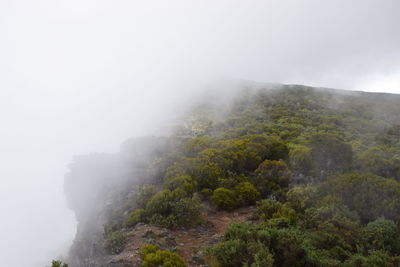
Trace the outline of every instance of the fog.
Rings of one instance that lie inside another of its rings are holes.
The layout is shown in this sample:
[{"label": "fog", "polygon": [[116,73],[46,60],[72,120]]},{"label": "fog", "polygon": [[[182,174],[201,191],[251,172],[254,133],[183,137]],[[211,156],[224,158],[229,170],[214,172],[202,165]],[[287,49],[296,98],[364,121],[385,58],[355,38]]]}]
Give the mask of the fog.
[{"label": "fog", "polygon": [[230,82],[242,79],[266,82],[291,83],[347,89],[400,93],[400,2],[396,0],[323,1],[315,0],[260,1],[212,0],[155,1],[55,0],[0,0],[0,213],[0,266],[28,267],[45,265],[66,250],[75,233],[75,221],[73,213],[67,209],[62,187],[64,174],[73,155],[94,152],[117,152],[121,142],[132,136],[151,134],[164,134],[161,130],[203,89],[229,86]]}]

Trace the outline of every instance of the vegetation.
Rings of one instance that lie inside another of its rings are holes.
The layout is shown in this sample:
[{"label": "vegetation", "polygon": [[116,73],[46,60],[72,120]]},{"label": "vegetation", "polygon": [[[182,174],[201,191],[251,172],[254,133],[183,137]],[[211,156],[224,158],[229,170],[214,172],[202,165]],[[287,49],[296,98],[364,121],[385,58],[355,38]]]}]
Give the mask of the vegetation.
[{"label": "vegetation", "polygon": [[52,263],[51,267],[68,267],[69,265],[65,263],[64,263],[61,261],[57,260],[53,260]]},{"label": "vegetation", "polygon": [[[119,253],[123,247],[121,228],[135,226],[139,221],[169,228],[192,227],[202,223],[205,211],[204,206],[222,210],[232,211],[238,208],[255,205],[253,220],[249,222],[236,223],[229,226],[222,241],[211,246],[207,251],[207,262],[213,266],[400,266],[400,153],[400,97],[371,94],[345,92],[297,86],[283,86],[278,89],[260,90],[244,89],[237,94],[228,110],[223,110],[217,105],[208,104],[200,106],[189,116],[190,120],[177,128],[170,140],[174,145],[150,157],[151,172],[145,185],[125,194],[134,193],[125,209],[120,209],[110,224],[121,221],[108,237],[106,243],[110,253]],[[149,245],[142,248],[143,266],[182,266],[176,254]]]},{"label": "vegetation", "polygon": [[171,228],[182,226],[186,226],[186,227],[198,224],[202,221],[202,206],[200,198],[196,195],[192,196],[186,196],[186,193],[182,190],[178,189],[173,191],[165,190],[158,192],[147,204],[145,212],[150,223]]},{"label": "vegetation", "polygon": [[160,250],[158,246],[150,244],[144,244],[140,249],[139,254],[142,260],[141,267],[185,267],[186,265],[183,260],[178,254],[168,251],[164,250]]},{"label": "vegetation", "polygon": [[144,209],[138,209],[130,213],[129,217],[126,219],[125,224],[126,227],[132,227],[136,225],[137,223],[141,222],[146,221],[146,214]]},{"label": "vegetation", "polygon": [[238,201],[236,198],[235,192],[232,190],[224,188],[217,188],[213,193],[212,200],[216,205],[219,209],[232,210],[236,207],[238,206]]}]

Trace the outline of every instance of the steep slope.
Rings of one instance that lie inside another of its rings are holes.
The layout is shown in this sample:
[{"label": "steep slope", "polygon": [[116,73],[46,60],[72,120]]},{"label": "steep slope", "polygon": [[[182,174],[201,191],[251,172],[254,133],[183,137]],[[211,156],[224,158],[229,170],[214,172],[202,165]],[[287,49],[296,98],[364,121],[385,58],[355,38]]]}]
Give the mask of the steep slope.
[{"label": "steep slope", "polygon": [[123,144],[120,153],[113,155],[99,154],[77,157],[71,165],[65,181],[65,191],[71,207],[75,211],[78,222],[77,236],[70,252],[69,266],[133,266],[150,264],[157,259],[161,262],[172,255],[153,251],[139,255],[139,248],[146,243],[153,243],[163,250],[173,251],[182,256],[188,266],[209,265],[216,266],[331,266],[384,263],[389,266],[399,264],[400,241],[394,237],[399,233],[400,205],[400,95],[357,92],[292,85],[259,85],[251,84],[222,97],[206,99],[196,106],[175,129],[171,136],[132,139]]}]

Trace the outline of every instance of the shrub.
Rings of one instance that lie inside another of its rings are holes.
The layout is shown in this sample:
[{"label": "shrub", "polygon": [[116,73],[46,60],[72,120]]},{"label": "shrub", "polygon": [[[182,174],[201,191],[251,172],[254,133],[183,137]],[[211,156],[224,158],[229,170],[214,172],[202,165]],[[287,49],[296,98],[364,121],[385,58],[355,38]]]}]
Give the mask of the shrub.
[{"label": "shrub", "polygon": [[186,175],[180,175],[167,180],[166,184],[166,188],[172,191],[179,188],[186,192],[186,193],[191,194],[195,192],[197,187],[197,184],[190,176]]},{"label": "shrub", "polygon": [[248,242],[256,238],[257,226],[258,225],[248,222],[239,222],[237,223],[231,223],[227,228],[225,232],[225,239],[227,240],[231,240],[236,239]]},{"label": "shrub", "polygon": [[336,254],[335,258],[343,259],[349,251],[355,249],[360,238],[360,229],[359,220],[357,214],[349,210],[346,206],[338,204],[339,205],[328,205],[317,208],[311,208],[306,211],[305,218],[305,224],[307,228],[312,229],[316,238],[314,238],[314,245],[317,247],[322,247],[328,250],[336,250],[335,254]]},{"label": "shrub", "polygon": [[270,219],[285,218],[289,221],[290,224],[294,224],[296,221],[296,212],[292,209],[286,205],[274,200],[266,199],[263,200],[257,203],[256,212],[257,216],[262,220],[266,221]]},{"label": "shrub", "polygon": [[145,244],[141,246],[139,251],[139,255],[141,259],[144,259],[147,254],[154,253],[158,251],[159,250],[159,246],[158,245],[150,244]]},{"label": "shrub", "polygon": [[194,156],[201,151],[205,149],[209,146],[210,146],[211,141],[207,138],[205,137],[195,137],[197,138],[193,138],[185,142],[182,149],[184,154],[185,154],[189,156]]},{"label": "shrub", "polygon": [[313,169],[313,162],[311,158],[311,149],[308,147],[301,145],[293,145],[289,153],[290,163],[291,169],[298,173],[304,174],[305,175],[309,175],[311,170]]},{"label": "shrub", "polygon": [[289,150],[288,148],[283,142],[275,140],[275,141],[270,143],[268,147],[268,152],[266,156],[266,158],[273,160],[285,160],[288,158]]},{"label": "shrub", "polygon": [[372,250],[385,250],[390,251],[394,254],[400,250],[400,243],[399,232],[396,225],[393,221],[382,218],[378,218],[378,219],[367,224],[367,225],[363,230],[363,238],[365,239],[366,247]]},{"label": "shrub", "polygon": [[148,244],[146,244],[141,247],[139,255],[143,261],[140,267],[159,267],[157,266],[166,267],[185,267],[186,265],[181,257],[177,254],[169,251],[163,250],[159,250],[159,246]]},{"label": "shrub", "polygon": [[249,266],[251,267],[273,267],[274,265],[274,261],[273,254],[269,251],[267,247],[260,245],[262,244],[257,243],[255,247],[258,248],[255,253],[253,257],[254,258],[254,262]]},{"label": "shrub", "polygon": [[270,232],[271,237],[270,250],[274,252],[274,266],[308,266],[305,262],[305,251],[302,245],[302,240],[304,239],[302,231],[298,229],[294,228],[287,228],[277,229],[271,228],[266,230]]},{"label": "shrub", "polygon": [[400,222],[400,183],[394,180],[370,174],[364,174],[350,173],[329,178],[327,181],[318,186],[318,194],[323,197],[329,195],[339,198],[341,202],[351,210],[357,212],[360,217],[362,223],[367,223],[375,220],[380,217],[384,217],[388,219],[392,220],[396,223]]},{"label": "shrub", "polygon": [[202,222],[203,214],[203,207],[198,196],[194,195],[193,197],[186,197],[186,193],[179,188],[173,191],[167,190],[159,191],[148,203],[146,207],[146,214],[150,222],[150,223],[165,227],[172,228],[182,226],[186,227],[195,225]]},{"label": "shrub", "polygon": [[363,267],[376,266],[399,266],[396,264],[390,264],[390,260],[386,252],[384,251],[371,251],[373,252],[369,255],[365,256],[361,254],[357,254],[351,255],[351,256],[348,260],[347,259],[343,265],[343,266],[348,267],[359,266]]},{"label": "shrub", "polygon": [[374,146],[356,156],[357,161],[356,164],[358,168],[364,172],[370,172],[383,177],[390,178],[396,178],[399,182],[400,174],[400,160],[395,151],[397,151],[386,147],[379,146]]},{"label": "shrub", "polygon": [[143,209],[144,208],[145,208],[147,203],[156,193],[157,192],[155,186],[153,185],[148,184],[140,186],[136,189],[135,199],[135,202],[138,207]]},{"label": "shrub", "polygon": [[126,220],[125,222],[125,226],[128,227],[132,227],[136,225],[137,223],[142,222],[146,220],[145,211],[144,209],[139,209],[134,211],[133,211]]},{"label": "shrub", "polygon": [[108,253],[113,254],[118,254],[123,251],[127,243],[127,237],[122,233],[118,231],[117,231],[109,234],[105,242],[105,248]]},{"label": "shrub", "polygon": [[238,203],[236,195],[234,191],[226,188],[217,188],[213,193],[212,200],[219,209],[228,210],[232,210],[238,206]]},{"label": "shrub", "polygon": [[237,239],[229,240],[221,242],[215,245],[209,249],[208,253],[213,257],[215,257],[215,261],[219,264],[217,265],[223,267],[238,266],[243,266],[243,261],[246,257],[245,250],[246,252],[246,243]]},{"label": "shrub", "polygon": [[209,188],[214,189],[218,187],[218,180],[222,177],[224,177],[224,173],[222,169],[214,162],[210,161],[206,159],[202,159],[195,163],[197,163],[193,168],[192,173],[193,171],[193,178],[196,182],[198,185],[199,189],[205,188]]},{"label": "shrub", "polygon": [[193,197],[181,198],[174,204],[173,208],[173,214],[178,217],[178,226],[183,226],[187,227],[197,225],[203,222],[203,210],[204,208],[199,197],[195,194]]},{"label": "shrub", "polygon": [[269,199],[266,199],[262,200],[257,203],[256,212],[256,213],[260,219],[267,220],[273,217],[274,214],[280,209],[281,209],[283,204],[277,201]]},{"label": "shrub", "polygon": [[201,190],[201,194],[204,198],[208,198],[212,196],[213,192],[214,191],[208,188],[205,188]]},{"label": "shrub", "polygon": [[291,207],[297,211],[297,212],[302,213],[314,203],[316,188],[312,186],[298,186],[291,188],[287,193],[287,202]]},{"label": "shrub", "polygon": [[239,204],[246,205],[254,204],[257,199],[259,198],[260,194],[254,186],[254,185],[248,182],[242,182],[235,187],[235,192],[239,200],[237,200],[241,203]]},{"label": "shrub", "polygon": [[226,267],[237,266],[266,267],[273,266],[273,256],[269,250],[269,243],[270,239],[269,234],[258,230],[258,226],[247,222],[243,222],[241,223],[231,223],[225,233],[225,240],[209,248],[207,252],[210,263],[215,263],[211,265]]},{"label": "shrub", "polygon": [[266,160],[261,163],[258,167],[255,172],[256,176],[252,178],[253,183],[262,196],[266,197],[270,195],[278,192],[282,189],[286,189],[289,185],[291,174],[285,162],[281,160],[278,161],[274,160]]},{"label": "shrub", "polygon": [[68,267],[69,265],[65,263],[64,263],[61,261],[57,260],[53,260],[52,263],[51,267]]}]

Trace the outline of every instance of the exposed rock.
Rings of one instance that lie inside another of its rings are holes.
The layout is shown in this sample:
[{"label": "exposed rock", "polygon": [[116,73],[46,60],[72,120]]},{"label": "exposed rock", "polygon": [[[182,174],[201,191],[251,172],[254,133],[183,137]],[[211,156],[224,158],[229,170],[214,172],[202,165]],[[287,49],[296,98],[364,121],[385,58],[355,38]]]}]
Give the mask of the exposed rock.
[{"label": "exposed rock", "polygon": [[165,238],[165,243],[167,247],[176,247],[177,243],[176,244],[175,238],[170,237],[166,237],[168,238]]},{"label": "exposed rock", "polygon": [[155,238],[156,235],[155,234],[152,230],[147,230],[143,236],[143,237],[148,238]]}]

